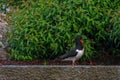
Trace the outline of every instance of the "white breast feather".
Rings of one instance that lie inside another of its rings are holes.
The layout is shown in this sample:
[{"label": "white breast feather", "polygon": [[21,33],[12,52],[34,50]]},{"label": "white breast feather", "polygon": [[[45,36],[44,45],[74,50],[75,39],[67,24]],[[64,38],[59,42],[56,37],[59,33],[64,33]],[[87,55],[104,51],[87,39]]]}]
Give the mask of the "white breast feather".
[{"label": "white breast feather", "polygon": [[80,50],[77,49],[76,52],[78,52],[76,56],[76,60],[80,58],[83,54],[84,53],[84,49]]}]

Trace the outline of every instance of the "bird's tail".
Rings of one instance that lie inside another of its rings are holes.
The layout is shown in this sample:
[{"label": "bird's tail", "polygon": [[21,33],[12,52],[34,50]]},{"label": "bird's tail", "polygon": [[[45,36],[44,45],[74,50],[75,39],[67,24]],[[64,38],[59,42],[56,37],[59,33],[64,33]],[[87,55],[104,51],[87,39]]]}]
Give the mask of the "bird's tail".
[{"label": "bird's tail", "polygon": [[61,59],[62,58],[58,57],[53,60],[55,61],[61,61]]}]

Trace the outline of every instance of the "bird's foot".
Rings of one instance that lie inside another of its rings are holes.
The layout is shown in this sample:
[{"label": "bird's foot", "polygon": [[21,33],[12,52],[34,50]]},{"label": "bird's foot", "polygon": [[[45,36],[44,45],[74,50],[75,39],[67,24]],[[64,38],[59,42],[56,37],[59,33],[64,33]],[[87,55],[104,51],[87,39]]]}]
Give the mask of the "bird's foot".
[{"label": "bird's foot", "polygon": [[72,63],[73,68],[76,64],[77,66],[76,62],[72,62]]}]

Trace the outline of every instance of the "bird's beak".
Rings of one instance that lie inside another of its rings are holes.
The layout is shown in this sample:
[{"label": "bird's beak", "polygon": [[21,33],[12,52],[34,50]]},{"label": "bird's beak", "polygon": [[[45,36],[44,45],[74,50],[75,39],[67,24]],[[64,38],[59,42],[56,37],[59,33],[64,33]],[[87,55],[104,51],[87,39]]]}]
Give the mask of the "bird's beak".
[{"label": "bird's beak", "polygon": [[84,43],[83,39],[80,39],[80,43],[84,44],[82,43]]}]

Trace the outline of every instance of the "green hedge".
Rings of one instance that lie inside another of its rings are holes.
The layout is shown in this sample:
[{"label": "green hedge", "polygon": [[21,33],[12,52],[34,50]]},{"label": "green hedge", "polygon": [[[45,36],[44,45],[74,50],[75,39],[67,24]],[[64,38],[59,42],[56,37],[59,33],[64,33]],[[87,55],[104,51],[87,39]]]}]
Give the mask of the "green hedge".
[{"label": "green hedge", "polygon": [[119,12],[120,8],[119,6],[120,4],[119,0],[112,0],[114,1],[108,0],[103,0],[105,1],[97,0],[40,0],[34,1],[34,2],[30,0],[31,1],[23,1],[19,6],[19,7],[20,8],[16,7],[16,11],[12,13],[11,18],[12,16],[12,22],[10,28],[13,29],[10,33],[9,38],[10,47],[11,47],[10,51],[11,55],[11,59],[20,60],[44,59],[52,59],[56,57],[57,56],[64,54],[70,50],[75,46],[74,41],[75,37],[78,35],[82,35],[85,43],[85,52],[84,56],[82,60],[90,59],[95,57],[99,55],[100,52],[108,51],[110,50],[114,50],[110,53],[114,54],[118,54],[120,51],[118,48],[120,47],[120,37],[118,37],[120,33],[120,24],[119,26],[120,20],[120,16]]}]

